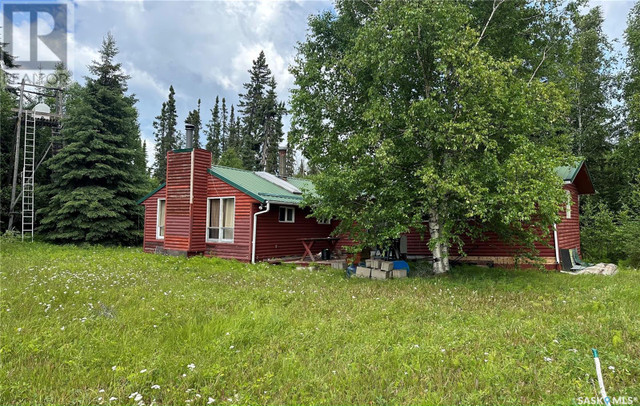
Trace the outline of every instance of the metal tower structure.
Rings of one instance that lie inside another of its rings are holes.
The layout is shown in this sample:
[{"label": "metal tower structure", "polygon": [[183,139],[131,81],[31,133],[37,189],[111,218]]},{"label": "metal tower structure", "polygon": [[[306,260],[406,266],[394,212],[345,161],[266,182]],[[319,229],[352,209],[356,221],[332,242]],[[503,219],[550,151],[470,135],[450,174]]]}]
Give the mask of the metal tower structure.
[{"label": "metal tower structure", "polygon": [[[23,78],[19,91],[19,109],[11,109],[18,113],[17,118],[15,152],[8,227],[9,231],[13,229],[17,203],[21,198],[22,202],[20,213],[22,220],[22,241],[26,239],[33,241],[35,224],[35,173],[50,152],[56,154],[62,146],[62,141],[60,137],[61,121],[63,114],[63,89],[59,88],[25,83]],[[51,138],[45,151],[40,158],[36,161],[36,146],[42,140],[36,140],[38,126],[51,127]],[[50,106],[36,102],[44,97],[49,98],[53,97],[55,101],[55,111],[51,112]],[[20,165],[20,150],[22,146],[22,165],[21,188],[20,192],[16,197],[18,181],[18,169]],[[21,135],[24,135],[24,143],[21,143]]]}]

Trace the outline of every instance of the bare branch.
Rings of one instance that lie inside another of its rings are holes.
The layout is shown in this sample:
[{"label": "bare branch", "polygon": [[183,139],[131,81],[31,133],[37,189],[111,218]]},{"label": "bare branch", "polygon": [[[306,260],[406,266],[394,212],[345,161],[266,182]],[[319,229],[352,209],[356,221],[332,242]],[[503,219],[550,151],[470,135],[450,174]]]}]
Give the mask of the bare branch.
[{"label": "bare branch", "polygon": [[479,38],[474,46],[475,47],[477,47],[480,42],[484,37],[486,31],[496,11],[500,5],[505,1],[507,0],[493,0],[492,12],[491,13],[486,23],[483,28]]},{"label": "bare branch", "polygon": [[543,51],[542,59],[532,74],[527,84],[528,85],[530,84],[536,75],[539,69],[542,65],[546,59],[547,53],[550,47],[550,45],[546,47],[545,48]]}]

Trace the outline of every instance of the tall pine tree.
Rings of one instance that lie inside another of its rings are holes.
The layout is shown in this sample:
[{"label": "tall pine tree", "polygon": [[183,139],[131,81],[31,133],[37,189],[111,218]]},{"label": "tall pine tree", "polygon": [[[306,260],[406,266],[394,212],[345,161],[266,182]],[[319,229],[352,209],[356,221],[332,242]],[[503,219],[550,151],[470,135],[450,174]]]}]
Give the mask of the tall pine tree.
[{"label": "tall pine tree", "polygon": [[206,138],[206,149],[212,153],[212,159],[214,164],[217,164],[221,155],[221,125],[220,120],[219,97],[216,96],[214,107],[211,110],[211,118],[207,125],[205,130]]},{"label": "tall pine tree", "polygon": [[127,95],[127,76],[123,73],[120,63],[114,62],[118,51],[114,38],[109,33],[103,41],[99,61],[94,61],[89,67],[92,76],[87,78],[85,87],[75,86],[71,89],[64,122],[63,135],[67,144],[58,154],[50,159],[52,182],[43,188],[48,197],[49,204],[38,212],[42,216],[41,231],[48,240],[66,243],[132,244],[140,241],[142,230],[138,228],[140,209],[136,203],[143,190],[144,174],[135,160],[142,150],[134,96]]},{"label": "tall pine tree", "polygon": [[245,167],[252,170],[264,170],[272,172],[277,168],[278,143],[282,140],[282,116],[284,112],[284,105],[277,100],[275,79],[271,74],[263,51],[261,51],[257,59],[253,61],[252,68],[248,71],[251,79],[243,85],[246,93],[240,94],[239,110],[242,114],[242,156]]},{"label": "tall pine tree", "polygon": [[160,115],[156,117],[153,124],[155,141],[155,164],[154,177],[161,182],[165,180],[166,176],[166,158],[167,152],[180,147],[179,133],[177,131],[177,115],[175,99],[175,92],[173,86],[170,86],[168,100],[163,102]]},{"label": "tall pine tree", "polygon": [[200,114],[201,102],[199,98],[197,104],[197,108],[189,112],[187,117],[185,123],[194,125],[193,140],[193,148],[201,148],[200,137],[200,130],[202,126]]}]

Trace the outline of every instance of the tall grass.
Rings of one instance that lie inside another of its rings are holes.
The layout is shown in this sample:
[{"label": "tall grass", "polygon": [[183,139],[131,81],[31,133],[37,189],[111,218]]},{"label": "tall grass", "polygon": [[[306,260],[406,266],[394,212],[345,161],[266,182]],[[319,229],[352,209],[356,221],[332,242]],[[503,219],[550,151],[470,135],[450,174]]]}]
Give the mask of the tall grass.
[{"label": "tall grass", "polygon": [[571,404],[576,398],[595,396],[592,346],[599,349],[609,396],[640,396],[640,272],[624,268],[615,276],[571,276],[553,272],[503,270],[461,267],[442,277],[381,281],[348,279],[337,270],[307,271],[288,266],[251,265],[211,258],[178,258],[144,254],[138,249],[58,246],[5,241],[2,245],[0,281],[0,403],[109,404],[343,404],[452,403]]}]

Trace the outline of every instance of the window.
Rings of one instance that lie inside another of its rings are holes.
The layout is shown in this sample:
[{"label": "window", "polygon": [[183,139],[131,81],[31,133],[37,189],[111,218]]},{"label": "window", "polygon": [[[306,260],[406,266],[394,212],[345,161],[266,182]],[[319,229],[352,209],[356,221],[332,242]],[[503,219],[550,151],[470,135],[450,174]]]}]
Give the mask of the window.
[{"label": "window", "polygon": [[571,209],[572,203],[572,196],[570,191],[566,190],[567,200],[565,214],[566,212],[566,217],[567,219],[571,219],[572,213],[572,207]]},{"label": "window", "polygon": [[228,198],[208,198],[206,241],[210,242],[233,242],[234,236],[235,199],[236,198],[230,197]]},{"label": "window", "polygon": [[158,199],[157,216],[156,239],[164,239],[165,230],[166,208],[166,199]]},{"label": "window", "polygon": [[324,225],[330,225],[331,223],[331,219],[325,219],[317,218],[317,224]]},{"label": "window", "polygon": [[295,208],[293,207],[281,206],[279,209],[279,221],[282,222],[289,223],[293,223],[295,220]]}]

